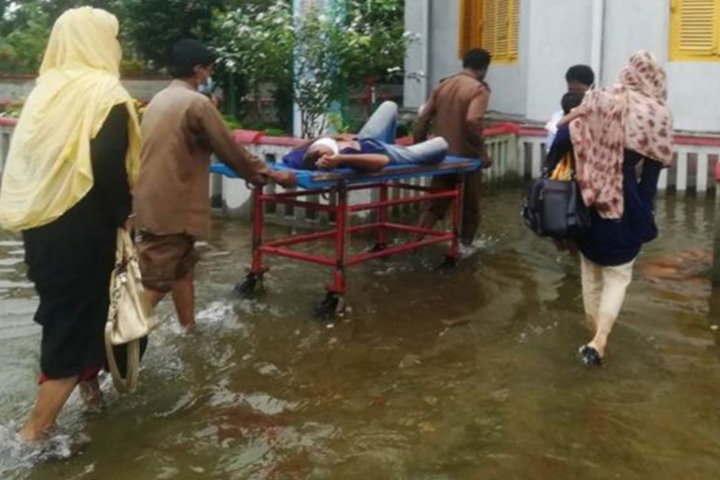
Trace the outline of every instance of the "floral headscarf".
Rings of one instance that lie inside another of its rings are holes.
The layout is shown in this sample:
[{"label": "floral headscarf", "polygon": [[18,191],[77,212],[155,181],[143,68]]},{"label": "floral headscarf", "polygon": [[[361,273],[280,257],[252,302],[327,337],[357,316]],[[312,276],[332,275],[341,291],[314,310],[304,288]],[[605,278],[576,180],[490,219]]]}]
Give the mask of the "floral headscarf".
[{"label": "floral headscarf", "polygon": [[672,163],[673,157],[672,139],[673,125],[672,115],[667,105],[667,84],[666,73],[653,56],[644,50],[634,54],[620,74],[620,81],[612,87],[589,92],[579,108],[580,116],[570,123],[571,136],[576,158],[576,176],[585,204],[594,207],[602,218],[620,219],[624,212],[622,167],[625,149],[634,151],[667,167]]}]

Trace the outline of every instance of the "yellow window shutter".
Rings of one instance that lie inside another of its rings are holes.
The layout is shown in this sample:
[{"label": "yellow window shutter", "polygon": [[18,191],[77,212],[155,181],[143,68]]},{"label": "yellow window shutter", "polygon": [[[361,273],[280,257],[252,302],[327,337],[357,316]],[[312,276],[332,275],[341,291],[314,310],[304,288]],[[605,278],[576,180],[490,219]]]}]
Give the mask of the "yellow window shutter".
[{"label": "yellow window shutter", "polygon": [[512,62],[518,58],[519,18],[519,0],[485,0],[483,12],[482,47],[488,50],[493,56],[493,61],[502,62]]},{"label": "yellow window shutter", "polygon": [[461,58],[469,50],[473,48],[482,48],[492,53],[493,61],[504,62],[512,62],[518,58],[519,28],[519,0],[460,0],[460,7],[458,53]]},{"label": "yellow window shutter", "polygon": [[508,57],[509,49],[510,21],[510,2],[505,0],[496,0],[496,40],[494,53],[499,58],[505,59]]},{"label": "yellow window shutter", "polygon": [[519,0],[509,0],[510,10],[509,16],[510,16],[509,22],[510,28],[508,56],[508,60],[512,61],[517,59],[519,55],[519,31],[520,27],[519,16]]},{"label": "yellow window shutter", "polygon": [[498,0],[485,0],[483,3],[481,25],[481,34],[482,34],[480,47],[487,50],[492,54],[495,54],[496,49],[497,31],[497,6]]},{"label": "yellow window shutter", "polygon": [[459,18],[460,33],[458,45],[458,53],[461,58],[472,48],[479,48],[481,41],[480,35],[481,23],[481,12],[483,0],[460,0],[460,20]]},{"label": "yellow window shutter", "polygon": [[720,0],[673,0],[671,10],[671,35],[670,56],[672,60],[720,60],[719,30]]}]

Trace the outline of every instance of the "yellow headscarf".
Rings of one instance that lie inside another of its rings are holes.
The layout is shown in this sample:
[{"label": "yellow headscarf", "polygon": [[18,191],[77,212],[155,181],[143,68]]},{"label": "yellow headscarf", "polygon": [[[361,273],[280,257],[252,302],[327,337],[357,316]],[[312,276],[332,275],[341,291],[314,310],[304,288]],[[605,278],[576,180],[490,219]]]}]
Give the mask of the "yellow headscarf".
[{"label": "yellow headscarf", "polygon": [[130,96],[119,81],[119,66],[122,54],[118,39],[119,25],[116,17],[103,10],[86,7],[69,10],[60,16],[53,27],[36,86],[28,98],[14,132],[0,190],[0,224],[7,229],[20,231],[48,224],[65,213],[86,195],[93,185],[93,174],[90,155],[90,142],[98,133],[112,108],[119,104],[126,104],[130,115],[129,142],[126,165],[130,182],[134,183],[139,170],[140,133],[138,119]]}]

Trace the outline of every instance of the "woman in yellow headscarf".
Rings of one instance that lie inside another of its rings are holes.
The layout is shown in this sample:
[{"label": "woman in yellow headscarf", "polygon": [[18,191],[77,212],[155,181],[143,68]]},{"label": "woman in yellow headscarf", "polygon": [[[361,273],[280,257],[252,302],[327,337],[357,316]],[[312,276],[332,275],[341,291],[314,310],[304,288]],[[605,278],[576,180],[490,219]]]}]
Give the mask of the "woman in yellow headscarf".
[{"label": "woman in yellow headscarf", "polygon": [[29,277],[34,283],[41,300],[34,319],[42,326],[40,385],[36,404],[20,435],[27,440],[40,439],[52,425],[76,384],[84,385],[86,393],[94,391],[87,385],[97,385],[97,373],[104,363],[103,334],[109,303],[109,284],[115,258],[116,230],[125,224],[131,209],[130,187],[138,172],[139,128],[131,97],[118,81],[121,50],[117,37],[119,29],[117,18],[103,10],[83,7],[65,12],[54,24],[35,89],[28,98],[13,137],[0,191],[0,222],[4,228],[22,232]]}]

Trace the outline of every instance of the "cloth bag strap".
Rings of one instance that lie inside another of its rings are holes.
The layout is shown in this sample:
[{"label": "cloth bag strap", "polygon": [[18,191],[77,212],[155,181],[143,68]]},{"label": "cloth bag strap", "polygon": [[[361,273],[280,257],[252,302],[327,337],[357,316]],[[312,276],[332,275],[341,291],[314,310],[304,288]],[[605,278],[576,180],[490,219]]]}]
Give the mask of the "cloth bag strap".
[{"label": "cloth bag strap", "polygon": [[[138,382],[140,358],[140,339],[134,340],[126,344],[127,351],[126,372],[126,376],[124,379],[119,370],[116,357],[114,351],[114,346],[111,341],[114,324],[108,321],[106,324],[104,337],[108,367],[112,376],[115,387],[119,393],[128,393],[134,391]],[[118,269],[127,264],[135,258],[136,254],[129,231],[123,228],[119,228],[117,232],[116,255],[115,269]]]},{"label": "cloth bag strap", "polygon": [[105,337],[105,344],[108,367],[110,371],[116,390],[120,393],[131,393],[136,389],[139,376],[140,354],[140,339],[134,340],[126,344],[127,351],[126,374],[124,379],[120,373],[114,351],[114,347],[110,341],[112,329],[112,326],[109,322],[106,326]]}]

